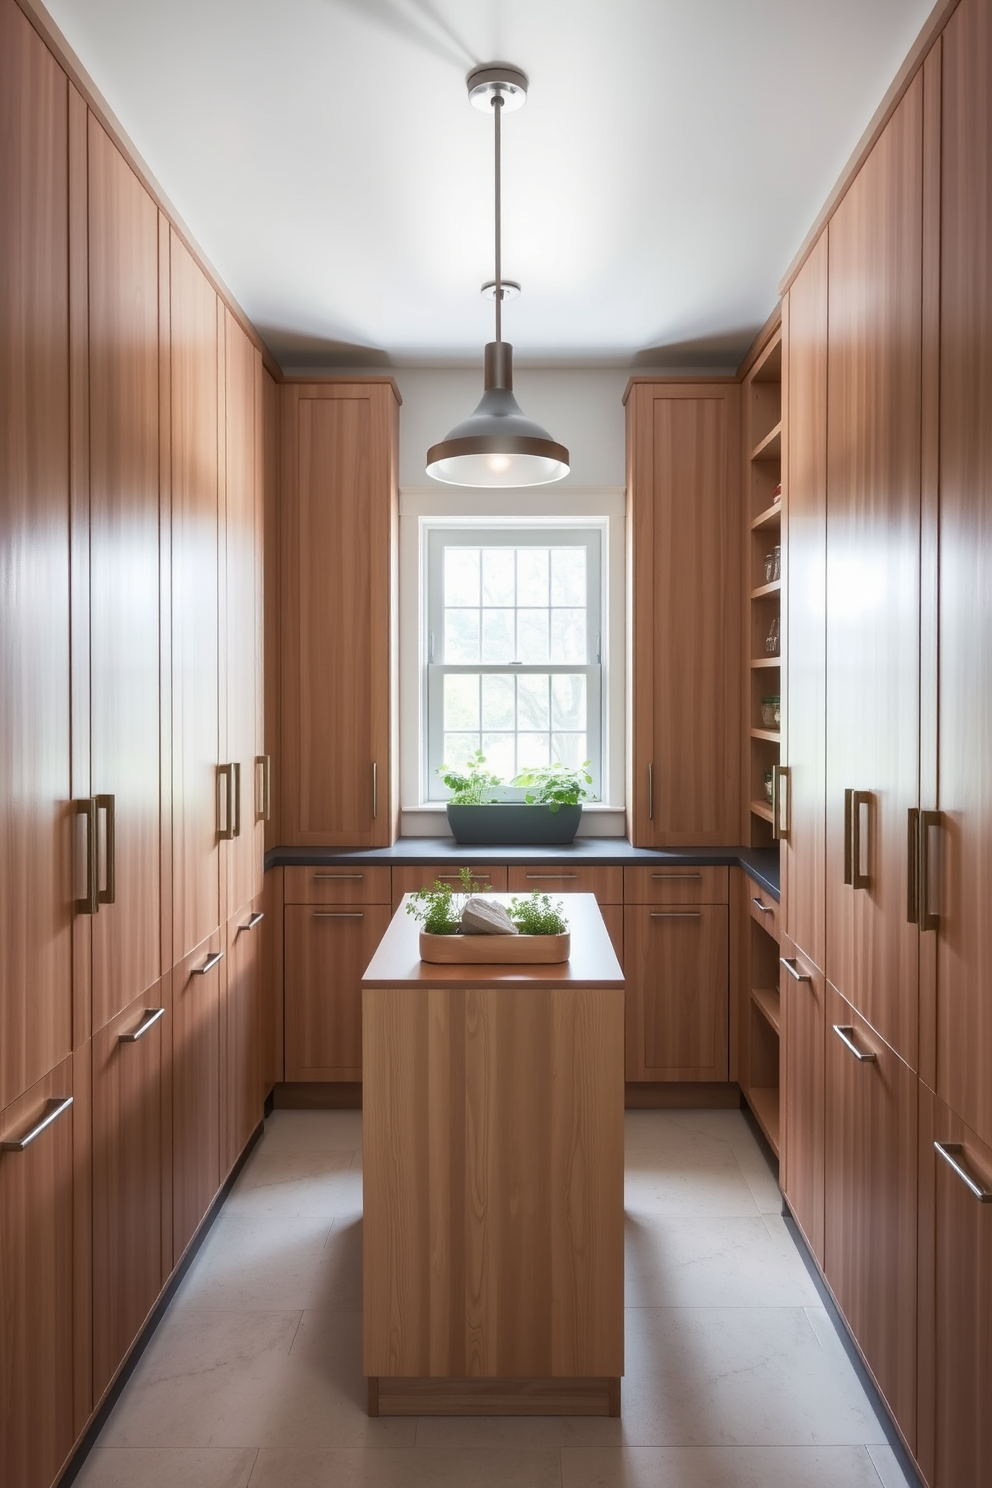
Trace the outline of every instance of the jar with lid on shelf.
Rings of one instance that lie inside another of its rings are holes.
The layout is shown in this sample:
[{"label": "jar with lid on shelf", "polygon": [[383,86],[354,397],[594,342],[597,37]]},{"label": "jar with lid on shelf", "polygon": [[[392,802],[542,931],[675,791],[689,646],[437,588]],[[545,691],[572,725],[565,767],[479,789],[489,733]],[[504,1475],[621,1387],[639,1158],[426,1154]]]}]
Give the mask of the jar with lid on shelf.
[{"label": "jar with lid on shelf", "polygon": [[761,698],[761,712],[762,728],[778,730],[780,726],[780,695],[770,695]]}]

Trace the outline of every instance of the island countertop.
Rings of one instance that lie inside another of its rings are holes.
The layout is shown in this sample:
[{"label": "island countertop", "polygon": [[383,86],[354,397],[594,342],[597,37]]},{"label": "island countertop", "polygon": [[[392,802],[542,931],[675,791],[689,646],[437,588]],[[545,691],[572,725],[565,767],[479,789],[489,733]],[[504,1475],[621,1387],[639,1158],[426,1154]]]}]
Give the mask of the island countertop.
[{"label": "island countertop", "polygon": [[[568,962],[535,965],[426,963],[420,959],[419,946],[420,922],[405,911],[410,895],[405,895],[362,978],[362,987],[391,987],[411,985],[469,988],[491,986],[496,982],[522,988],[559,986],[624,988],[624,977],[593,893],[568,893],[567,898],[567,920],[572,943]],[[505,905],[520,895],[501,893],[488,896]]]}]

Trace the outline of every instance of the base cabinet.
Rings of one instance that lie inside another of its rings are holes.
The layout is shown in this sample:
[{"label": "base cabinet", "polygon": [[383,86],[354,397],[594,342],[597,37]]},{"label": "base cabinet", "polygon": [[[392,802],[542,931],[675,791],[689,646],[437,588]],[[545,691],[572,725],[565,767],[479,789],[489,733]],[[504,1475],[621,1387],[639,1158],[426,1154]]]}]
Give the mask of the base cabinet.
[{"label": "base cabinet", "polygon": [[229,1173],[262,1119],[264,1100],[261,983],[262,953],[262,927],[265,917],[261,896],[228,922],[224,1011],[224,1037],[222,1101],[222,1177]]},{"label": "base cabinet", "polygon": [[223,964],[222,931],[217,931],[173,970],[173,1214],[174,1262],[178,1262],[215,1196],[221,1179],[220,1120],[220,1021],[223,1002]]},{"label": "base cabinet", "polygon": [[285,909],[285,1066],[287,1081],[362,1081],[361,978],[391,918],[390,903],[348,905],[287,905]]},{"label": "base cabinet", "polygon": [[628,1081],[722,1081],[728,1079],[728,978],[729,914],[727,904],[691,906],[626,905],[623,936],[627,999],[626,1026],[626,1077]]},{"label": "base cabinet", "polygon": [[[49,1488],[63,1465],[74,1441],[73,1265],[76,1236],[73,1211],[75,1110],[73,1104],[62,1105],[73,1093],[73,1061],[68,1058],[0,1113],[0,1408],[0,1482],[7,1488]],[[32,1138],[31,1133],[56,1111],[60,1112]],[[24,1143],[21,1151],[7,1145]]]},{"label": "base cabinet", "polygon": [[790,1210],[821,1268],[824,1263],[824,1077],[825,983],[822,971],[786,937],[781,947],[780,1001],[782,1020],[782,1162],[779,1179]]},{"label": "base cabinet", "polygon": [[915,1449],[917,1345],[917,1076],[828,983],[826,1009],[825,1276],[881,1392],[911,1449]]},{"label": "base cabinet", "polygon": [[94,1398],[100,1399],[148,1316],[171,1269],[171,1239],[165,1227],[167,1191],[171,1191],[171,1165],[166,1164],[171,1024],[166,982],[160,981],[94,1035],[92,1042],[93,1078],[93,1324]]}]

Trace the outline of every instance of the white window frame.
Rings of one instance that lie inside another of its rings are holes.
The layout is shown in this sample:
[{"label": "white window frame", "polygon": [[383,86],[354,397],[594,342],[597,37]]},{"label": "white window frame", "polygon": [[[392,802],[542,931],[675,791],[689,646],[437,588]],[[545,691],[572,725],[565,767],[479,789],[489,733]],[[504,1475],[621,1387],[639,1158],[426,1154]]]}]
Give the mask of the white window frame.
[{"label": "white window frame", "polygon": [[601,639],[603,736],[601,801],[587,804],[580,829],[582,835],[623,836],[626,829],[624,809],[626,588],[625,493],[622,487],[538,488],[521,492],[432,487],[403,487],[399,502],[399,546],[398,681],[401,835],[431,837],[449,835],[443,803],[424,800],[426,722],[424,677],[427,637],[424,571],[426,532],[430,525],[478,524],[551,527],[585,525],[598,520],[604,531],[602,558],[604,597]]},{"label": "white window frame", "polygon": [[[424,662],[425,739],[422,748],[425,770],[421,786],[422,802],[443,804],[450,794],[436,774],[443,761],[443,679],[450,674],[506,676],[580,674],[585,676],[587,709],[586,752],[595,795],[601,794],[603,746],[602,670],[604,521],[595,519],[550,525],[534,522],[497,523],[481,517],[475,523],[428,520],[424,522],[425,558],[425,629],[428,640]],[[586,657],[580,662],[451,663],[443,658],[443,562],[445,552],[452,547],[575,546],[587,552]],[[506,799],[524,798],[523,788],[506,790]]]}]

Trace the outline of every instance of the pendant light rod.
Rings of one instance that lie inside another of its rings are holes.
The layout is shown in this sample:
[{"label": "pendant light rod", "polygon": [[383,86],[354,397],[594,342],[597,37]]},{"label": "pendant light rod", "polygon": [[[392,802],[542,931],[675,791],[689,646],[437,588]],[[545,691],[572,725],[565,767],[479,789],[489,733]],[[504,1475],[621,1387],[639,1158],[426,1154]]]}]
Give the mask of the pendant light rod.
[{"label": "pendant light rod", "polygon": [[502,90],[498,88],[493,91],[492,102],[495,119],[495,307],[495,330],[497,343],[501,341],[502,309],[501,236],[501,118],[503,103]]}]

